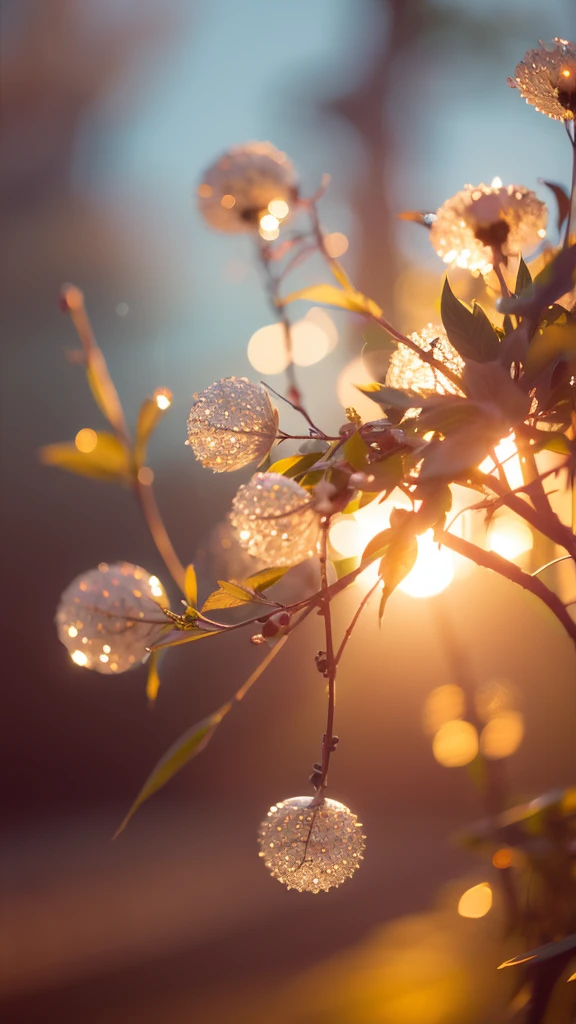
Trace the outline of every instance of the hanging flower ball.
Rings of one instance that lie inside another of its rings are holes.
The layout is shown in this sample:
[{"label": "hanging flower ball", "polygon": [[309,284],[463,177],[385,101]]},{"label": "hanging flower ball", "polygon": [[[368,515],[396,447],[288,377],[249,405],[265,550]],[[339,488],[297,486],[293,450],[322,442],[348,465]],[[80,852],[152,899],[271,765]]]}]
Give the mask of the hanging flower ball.
[{"label": "hanging flower ball", "polygon": [[147,649],[167,620],[161,611],[170,604],[159,579],[138,566],[124,562],[110,566],[105,563],[77,577],[63,593],[55,618],[59,639],[66,647],[74,664],[106,674],[119,674],[135,667],[145,661],[148,655]]},{"label": "hanging flower ball", "polygon": [[263,237],[271,240],[277,236],[280,224],[288,219],[298,199],[298,183],[294,167],[286,155],[268,142],[252,142],[231,149],[207,170],[197,190],[199,207],[204,218],[210,226],[218,230],[230,233],[259,231]]},{"label": "hanging flower ball", "polygon": [[256,473],[247,484],[241,486],[233,500],[230,520],[241,546],[268,566],[279,566],[294,565],[310,557],[315,553],[319,526],[319,520],[308,493],[293,480],[276,473]]},{"label": "hanging flower ball", "polygon": [[438,210],[430,231],[430,240],[438,255],[448,264],[470,270],[474,274],[487,274],[493,269],[494,249],[506,257],[532,251],[546,235],[547,206],[537,198],[534,192],[522,186],[514,185],[503,186],[499,178],[495,178],[489,187],[483,183],[476,186],[468,185],[445,202]]},{"label": "hanging flower ball", "polygon": [[352,876],[359,867],[365,845],[365,837],[356,816],[343,803],[327,798],[318,807],[310,809],[312,797],[302,796],[288,799],[273,805],[259,828],[258,838],[260,854],[272,876],[289,888],[316,893],[336,887]]},{"label": "hanging flower ball", "polygon": [[255,460],[261,460],[267,455],[276,437],[277,425],[277,415],[264,388],[244,378],[231,377],[222,379],[195,396],[187,423],[188,441],[197,459],[215,472],[230,472],[244,467]]},{"label": "hanging flower ball", "polygon": [[517,88],[529,104],[552,119],[568,121],[576,117],[576,44],[556,37],[552,44],[543,44],[537,49],[529,50],[517,66],[514,79],[508,79],[508,83],[512,88]]},{"label": "hanging flower ball", "polygon": [[[386,376],[386,385],[401,390],[410,390],[423,397],[435,394],[450,394],[461,395],[462,392],[455,383],[433,367],[422,361],[417,353],[400,342],[391,356]],[[408,336],[423,352],[431,352],[436,360],[460,377],[464,368],[464,362],[459,354],[450,343],[443,327],[429,324],[420,333],[415,332]]]}]

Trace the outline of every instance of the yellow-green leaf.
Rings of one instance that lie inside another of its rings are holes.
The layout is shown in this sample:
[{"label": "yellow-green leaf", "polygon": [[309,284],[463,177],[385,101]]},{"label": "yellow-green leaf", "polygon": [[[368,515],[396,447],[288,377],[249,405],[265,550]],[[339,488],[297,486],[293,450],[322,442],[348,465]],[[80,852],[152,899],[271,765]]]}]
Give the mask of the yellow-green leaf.
[{"label": "yellow-green leaf", "polygon": [[184,585],[184,591],[187,601],[191,608],[196,609],[197,605],[198,592],[197,585],[197,579],[194,567],[191,563],[186,569]]},{"label": "yellow-green leaf", "polygon": [[140,408],[137,422],[134,451],[135,455],[135,460],[138,466],[142,465],[145,459],[147,446],[149,439],[163,417],[169,406],[161,407],[158,403],[156,397],[152,396],[144,399]]},{"label": "yellow-green leaf", "polygon": [[321,284],[293,292],[280,302],[284,306],[296,300],[304,300],[345,309],[368,316],[378,318],[382,315],[382,311],[376,303],[361,293],[353,290],[341,290],[330,284]]},{"label": "yellow-green leaf", "polygon": [[342,578],[355,570],[359,565],[360,560],[358,556],[352,556],[343,559],[331,560],[338,580],[342,579]]},{"label": "yellow-green leaf", "polygon": [[148,671],[146,689],[146,695],[151,705],[156,700],[160,685],[160,679],[158,671],[158,664],[159,654],[153,650],[148,662]]},{"label": "yellow-green leaf", "polygon": [[40,449],[39,457],[44,464],[58,467],[69,472],[112,482],[125,481],[130,478],[130,459],[128,451],[114,434],[99,431],[96,435],[96,445],[90,452],[80,452],[73,442],[50,444]]},{"label": "yellow-green leaf", "polygon": [[101,411],[115,429],[122,430],[124,425],[124,415],[118,394],[110,376],[104,356],[99,348],[94,347],[90,349],[86,370],[87,379],[94,398]]},{"label": "yellow-green leaf", "polygon": [[562,324],[551,324],[537,331],[528,349],[525,365],[525,374],[533,380],[552,361],[562,356],[574,359],[576,352],[576,323],[569,322]]},{"label": "yellow-green leaf", "polygon": [[150,650],[155,651],[170,647],[181,645],[217,635],[224,631],[220,629],[205,630],[197,628],[192,629],[174,629],[170,632],[164,635],[157,641],[151,645]]},{"label": "yellow-green leaf", "polygon": [[289,477],[294,477],[300,473],[304,473],[312,467],[318,461],[325,456],[325,452],[312,452],[290,456],[276,462],[270,466],[268,472],[272,472]]},{"label": "yellow-green leaf", "polygon": [[122,832],[138,808],[155,793],[160,789],[189,761],[204,749],[212,737],[217,727],[231,708],[232,703],[228,702],[199,723],[188,730],[175,742],[157,764],[143,786],[122,823],[115,834],[114,839]]},{"label": "yellow-green leaf", "polygon": [[271,567],[252,574],[243,581],[244,585],[258,592],[265,590],[281,580],[291,567],[287,566],[285,567]]}]

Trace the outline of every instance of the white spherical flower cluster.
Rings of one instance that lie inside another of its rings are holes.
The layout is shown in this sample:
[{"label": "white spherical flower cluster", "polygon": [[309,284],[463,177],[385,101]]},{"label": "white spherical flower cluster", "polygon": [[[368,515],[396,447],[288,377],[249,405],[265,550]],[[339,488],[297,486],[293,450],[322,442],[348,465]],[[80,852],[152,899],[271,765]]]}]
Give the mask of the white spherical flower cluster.
[{"label": "white spherical flower cluster", "polygon": [[[386,376],[386,385],[401,390],[410,390],[424,397],[434,394],[463,394],[457,385],[435,368],[422,361],[418,354],[400,342],[391,356]],[[458,376],[462,374],[464,367],[464,362],[459,354],[450,343],[443,327],[429,324],[420,331],[408,336],[425,352],[431,352],[436,360]]]},{"label": "white spherical flower cluster", "polygon": [[327,798],[318,807],[310,809],[312,797],[302,796],[288,799],[271,807],[266,818],[260,825],[258,837],[260,854],[272,876],[289,888],[316,893],[336,887],[352,876],[359,867],[365,845],[365,837],[356,816],[343,803]]},{"label": "white spherical flower cluster", "polygon": [[293,165],[286,155],[268,142],[252,142],[231,149],[207,170],[197,190],[199,207],[204,218],[211,227],[227,233],[250,232],[260,232],[265,238],[269,236],[275,237],[280,223],[288,218],[298,199],[298,181]]},{"label": "white spherical flower cluster", "polygon": [[534,192],[522,186],[514,185],[503,186],[498,178],[489,186],[482,183],[476,186],[468,185],[445,202],[438,210],[430,231],[431,243],[444,262],[470,271],[475,274],[488,274],[493,268],[495,250],[505,257],[531,252],[546,235],[547,206],[537,198]]},{"label": "white spherical flower cluster", "polygon": [[269,451],[276,437],[277,425],[276,413],[264,388],[251,382],[245,378],[229,377],[214,383],[199,395],[195,395],[187,423],[188,443],[192,448],[197,459],[215,472],[230,472],[244,467],[255,460],[261,460]]},{"label": "white spherical flower cluster", "polygon": [[576,118],[576,44],[556,37],[551,44],[543,44],[537,49],[529,50],[517,66],[514,79],[508,79],[509,85],[518,89],[527,102],[541,112],[553,119],[568,121]]},{"label": "white spherical flower cluster", "polygon": [[141,567],[125,562],[109,566],[105,563],[77,577],[63,593],[55,618],[59,639],[66,647],[74,664],[106,674],[119,674],[135,667],[146,659],[148,648],[168,620],[162,614],[162,609],[169,606],[168,598],[159,580]]},{"label": "white spherical flower cluster", "polygon": [[319,518],[313,507],[309,494],[293,480],[276,473],[256,473],[247,484],[241,486],[233,500],[230,520],[240,545],[269,566],[279,566],[294,565],[313,555],[316,550],[319,525]]}]

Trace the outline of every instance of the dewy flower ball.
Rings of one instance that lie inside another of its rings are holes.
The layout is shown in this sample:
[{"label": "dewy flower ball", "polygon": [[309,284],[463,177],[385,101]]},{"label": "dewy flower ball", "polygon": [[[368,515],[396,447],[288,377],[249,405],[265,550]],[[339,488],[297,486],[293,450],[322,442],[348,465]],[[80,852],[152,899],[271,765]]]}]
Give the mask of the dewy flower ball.
[{"label": "dewy flower ball", "polygon": [[365,846],[365,837],[355,815],[343,804],[329,798],[316,808],[310,810],[311,796],[289,798],[271,807],[266,818],[260,825],[258,837],[261,855],[272,876],[290,888],[316,893],[336,887],[353,875],[359,866]]},{"label": "dewy flower ball", "polygon": [[188,441],[197,459],[215,472],[228,472],[242,468],[255,460],[261,460],[269,451],[276,437],[277,423],[276,413],[265,390],[245,378],[229,377],[214,383],[199,395],[195,395],[188,421]]},{"label": "dewy flower ball", "polygon": [[547,208],[536,196],[534,192],[522,186],[513,185],[503,186],[499,179],[495,179],[489,187],[483,183],[476,186],[468,185],[445,202],[439,209],[430,231],[431,243],[444,262],[478,273],[488,274],[494,265],[494,249],[505,257],[529,252],[535,248],[546,234]]},{"label": "dewy flower ball", "polygon": [[98,567],[79,576],[64,591],[56,615],[58,635],[75,664],[106,674],[119,674],[135,667],[147,658],[147,649],[167,620],[162,614],[162,609],[169,606],[168,598],[159,580],[140,567],[129,563],[121,563],[110,566],[102,562]]},{"label": "dewy flower ball", "polygon": [[[454,383],[433,367],[423,362],[417,354],[405,345],[400,342],[391,357],[386,375],[386,385],[401,390],[411,390],[424,397],[434,394],[461,394],[460,389]],[[460,377],[465,365],[459,354],[450,343],[443,327],[429,324],[419,333],[415,332],[409,336],[423,351],[433,353],[435,359]]]},{"label": "dewy flower ball", "polygon": [[240,544],[251,554],[262,560],[268,566],[283,566],[296,564],[315,554],[319,525],[319,520],[308,493],[293,480],[274,473],[256,473],[247,484],[241,486],[233,500],[230,520]]},{"label": "dewy flower ball", "polygon": [[288,157],[268,142],[253,142],[231,149],[206,171],[197,191],[200,211],[210,226],[218,230],[231,233],[260,231],[264,238],[273,238],[277,236],[279,224],[288,218],[298,198],[298,182],[294,168]]},{"label": "dewy flower ball", "polygon": [[563,120],[574,120],[576,113],[576,45],[566,40],[555,38],[552,44],[541,44],[539,49],[529,50],[517,66],[514,79],[508,79],[509,86],[518,88],[527,102],[552,119]]}]

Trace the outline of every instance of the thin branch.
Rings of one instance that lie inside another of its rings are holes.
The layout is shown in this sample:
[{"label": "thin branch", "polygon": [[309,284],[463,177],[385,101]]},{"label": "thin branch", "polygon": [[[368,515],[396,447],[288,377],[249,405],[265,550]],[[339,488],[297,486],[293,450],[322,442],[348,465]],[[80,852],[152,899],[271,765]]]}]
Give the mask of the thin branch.
[{"label": "thin branch", "polygon": [[382,582],[380,576],[370,589],[366,593],[362,599],[345,633],[335,658],[335,664],[338,665],[344,652],[346,646],[357,623],[363,610],[376,589]]},{"label": "thin branch", "polygon": [[134,491],[137,497],[145,519],[155,545],[174,581],[184,594],[185,569],[177,555],[164,525],[154,494],[151,484],[145,484],[136,478],[134,486]]},{"label": "thin branch", "polygon": [[537,576],[541,573],[546,569],[550,567],[566,560],[572,560],[572,555],[565,555],[552,560],[543,565],[535,571],[530,574],[533,576]]},{"label": "thin branch", "polygon": [[526,573],[513,563],[492,551],[487,551],[468,541],[440,530],[435,533],[436,540],[440,543],[484,568],[490,569],[533,594],[545,603],[560,622],[572,640],[576,645],[576,622],[570,616],[560,598],[536,577]]},{"label": "thin branch", "polygon": [[327,575],[327,538],[330,521],[329,516],[321,523],[320,564],[321,586],[321,600],[320,609],[324,619],[325,627],[326,656],[328,679],[328,700],[326,729],[322,743],[321,781],[311,807],[317,807],[322,803],[324,798],[323,794],[326,787],[331,753],[334,745],[334,737],[333,732],[335,704],[335,683],[337,667],[334,649],[329,590]]}]

